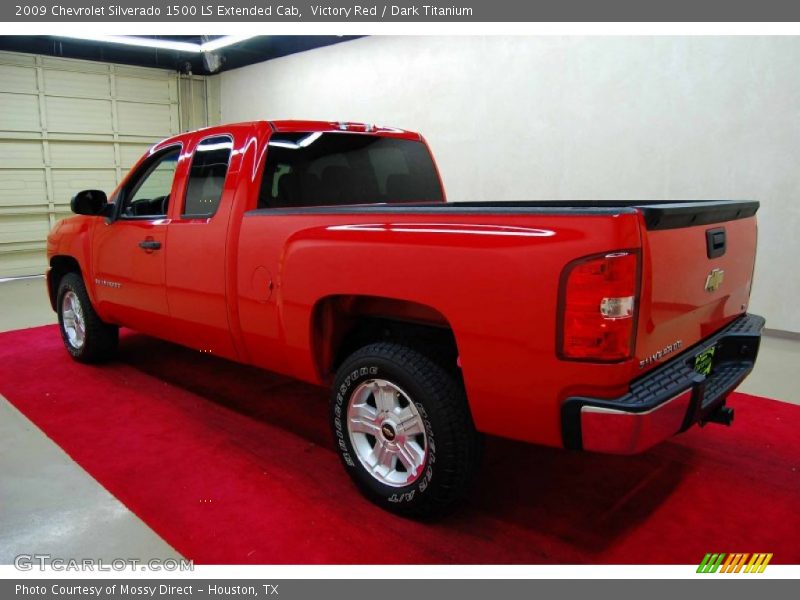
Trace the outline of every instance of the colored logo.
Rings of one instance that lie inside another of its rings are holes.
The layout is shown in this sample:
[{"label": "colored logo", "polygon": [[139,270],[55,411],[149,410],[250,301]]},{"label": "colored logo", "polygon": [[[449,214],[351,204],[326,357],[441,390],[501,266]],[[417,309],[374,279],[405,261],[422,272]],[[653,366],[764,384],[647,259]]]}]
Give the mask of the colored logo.
[{"label": "colored logo", "polygon": [[711,373],[716,347],[712,346],[696,356],[694,366],[695,371],[703,375],[707,376]]},{"label": "colored logo", "polygon": [[705,290],[708,292],[713,292],[718,290],[724,279],[724,270],[716,268],[711,271],[707,277],[705,285]]},{"label": "colored logo", "polygon": [[728,554],[722,553],[707,553],[697,568],[697,573],[737,573],[741,572],[746,573],[763,573],[773,556],[773,553],[732,553]]}]

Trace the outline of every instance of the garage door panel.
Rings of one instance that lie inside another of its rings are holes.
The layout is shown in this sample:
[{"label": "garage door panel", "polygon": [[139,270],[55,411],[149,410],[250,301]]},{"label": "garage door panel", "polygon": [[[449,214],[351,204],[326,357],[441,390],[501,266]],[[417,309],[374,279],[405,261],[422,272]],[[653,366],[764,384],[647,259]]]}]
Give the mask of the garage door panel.
[{"label": "garage door panel", "polygon": [[5,216],[0,222],[0,251],[12,249],[15,244],[26,243],[43,244],[46,237],[50,229],[50,223],[48,215],[46,214],[33,214]]},{"label": "garage door panel", "polygon": [[8,140],[4,141],[0,141],[0,173],[4,169],[8,168],[31,167],[43,167],[44,162],[43,153],[43,147],[41,141],[13,140]]},{"label": "garage door panel", "polygon": [[151,146],[149,145],[127,144],[120,144],[120,162],[121,166],[124,170],[128,170],[148,151]]},{"label": "garage door panel", "polygon": [[112,131],[112,121],[111,100],[105,100],[78,98],[46,97],[47,127],[49,131],[85,133],[107,133]]},{"label": "garage door panel", "polygon": [[119,122],[119,133],[130,135],[141,135],[166,136],[172,131],[170,105],[158,105],[120,101],[117,105],[117,111]]},{"label": "garage door panel", "polygon": [[2,52],[0,55],[0,60],[5,64],[21,66],[36,66],[36,56],[28,54],[11,52]]},{"label": "garage door panel", "polygon": [[61,167],[82,167],[91,168],[100,165],[114,165],[114,149],[113,144],[105,143],[92,143],[50,142],[50,150],[51,164]]},{"label": "garage door panel", "polygon": [[10,93],[0,93],[0,130],[13,131],[40,131],[40,126],[38,96],[34,95]]},{"label": "garage door panel", "polygon": [[[7,250],[6,257],[0,277],[16,277],[44,273],[47,267],[45,254],[43,249],[39,248],[33,250],[17,251]],[[1,252],[3,247],[0,247]]]},{"label": "garage door panel", "polygon": [[0,65],[0,81],[3,81],[2,90],[6,92],[17,92],[38,93],[36,70],[32,68],[9,65]]},{"label": "garage door panel", "polygon": [[69,72],[74,72],[87,73],[85,72],[106,73],[109,71],[109,65],[101,62],[87,61],[72,59],[64,59],[55,57],[41,56],[41,63],[44,68],[64,71]]},{"label": "garage door panel", "polygon": [[118,76],[116,80],[118,98],[128,100],[146,100],[149,102],[158,102],[169,103],[171,100],[170,85],[170,80],[163,80],[150,78]]},{"label": "garage door panel", "polygon": [[102,170],[76,170],[60,169],[52,171],[54,203],[58,205],[66,205],[77,192],[88,189],[98,189],[110,194],[116,186],[116,173],[114,169]]},{"label": "garage door panel", "polygon": [[107,74],[93,73],[83,73],[72,71],[61,71],[45,69],[43,73],[46,94],[82,97],[87,96],[101,98],[111,98],[110,78]]},{"label": "garage door panel", "polygon": [[24,170],[0,169],[0,207],[17,207],[42,206],[46,208],[48,204],[45,173],[44,169],[40,170]]},{"label": "garage door panel", "polygon": [[[110,194],[116,187],[118,180],[154,143],[181,130],[177,74],[171,71],[0,51],[0,277],[39,274],[45,271],[45,239],[52,223],[72,215],[68,204],[75,193],[84,189],[100,189]],[[197,79],[193,89],[198,92],[192,103],[195,115],[205,112],[204,81]],[[199,127],[206,123],[186,118],[187,127]]]}]

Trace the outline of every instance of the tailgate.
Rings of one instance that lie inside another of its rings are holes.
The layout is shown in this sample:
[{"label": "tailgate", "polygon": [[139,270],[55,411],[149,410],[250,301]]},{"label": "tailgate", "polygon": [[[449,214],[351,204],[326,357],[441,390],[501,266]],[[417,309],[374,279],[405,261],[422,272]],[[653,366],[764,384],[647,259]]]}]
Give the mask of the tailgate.
[{"label": "tailgate", "polygon": [[757,228],[755,214],[758,208],[758,202],[719,201],[645,205],[637,207],[642,214],[642,285],[636,347],[636,356],[643,372],[678,354],[710,336],[746,311],[751,288],[756,249]]}]

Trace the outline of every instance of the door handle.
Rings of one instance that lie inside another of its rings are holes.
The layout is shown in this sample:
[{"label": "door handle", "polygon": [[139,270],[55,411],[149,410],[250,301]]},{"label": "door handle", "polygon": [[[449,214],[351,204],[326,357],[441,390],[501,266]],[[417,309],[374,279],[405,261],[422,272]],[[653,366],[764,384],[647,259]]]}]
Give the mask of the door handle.
[{"label": "door handle", "polygon": [[139,242],[139,247],[145,250],[150,251],[157,250],[161,248],[161,242],[150,239],[147,239]]},{"label": "door handle", "polygon": [[719,257],[724,255],[726,251],[726,231],[724,227],[720,227],[718,228],[710,229],[706,231],[707,251],[707,256],[709,259]]}]

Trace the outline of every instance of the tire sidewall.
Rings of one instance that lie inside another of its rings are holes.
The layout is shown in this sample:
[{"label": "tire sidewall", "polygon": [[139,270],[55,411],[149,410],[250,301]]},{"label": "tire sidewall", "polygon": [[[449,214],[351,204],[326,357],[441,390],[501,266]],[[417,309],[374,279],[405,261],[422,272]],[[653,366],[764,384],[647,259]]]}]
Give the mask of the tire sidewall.
[{"label": "tire sidewall", "polygon": [[62,278],[59,287],[57,297],[57,312],[60,332],[66,349],[75,358],[81,358],[85,351],[89,342],[88,338],[89,332],[87,326],[86,337],[83,345],[79,348],[74,347],[70,341],[64,327],[63,318],[63,299],[67,292],[73,292],[80,302],[84,317],[88,314],[86,302],[86,294],[81,281],[76,279],[74,275],[67,275]]},{"label": "tire sidewall", "polygon": [[[433,402],[426,401],[429,395],[416,380],[399,365],[380,357],[364,356],[352,361],[347,361],[336,379],[332,394],[332,418],[335,441],[342,463],[363,492],[378,503],[392,505],[395,510],[402,511],[404,507],[409,507],[420,501],[420,496],[427,495],[437,483],[437,456],[436,433],[439,430]],[[426,433],[427,454],[422,475],[411,484],[401,487],[391,486],[381,483],[368,472],[357,456],[352,444],[347,426],[347,415],[349,403],[355,390],[362,383],[372,379],[383,379],[391,382],[407,393],[423,421]]]}]

